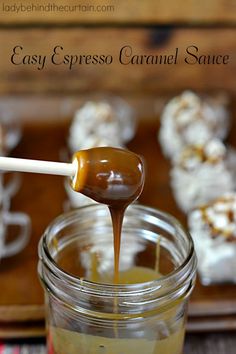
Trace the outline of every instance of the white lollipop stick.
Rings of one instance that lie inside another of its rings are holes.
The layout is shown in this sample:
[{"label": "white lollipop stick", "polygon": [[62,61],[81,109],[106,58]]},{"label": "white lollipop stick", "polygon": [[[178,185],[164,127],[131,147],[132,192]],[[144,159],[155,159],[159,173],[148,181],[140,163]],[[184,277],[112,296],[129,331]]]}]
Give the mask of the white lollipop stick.
[{"label": "white lollipop stick", "polygon": [[47,161],[36,160],[4,157],[0,157],[0,170],[10,171],[27,172],[36,173],[49,174],[67,176],[74,177],[77,171],[78,165],[76,159],[74,159],[73,163],[63,163]]}]

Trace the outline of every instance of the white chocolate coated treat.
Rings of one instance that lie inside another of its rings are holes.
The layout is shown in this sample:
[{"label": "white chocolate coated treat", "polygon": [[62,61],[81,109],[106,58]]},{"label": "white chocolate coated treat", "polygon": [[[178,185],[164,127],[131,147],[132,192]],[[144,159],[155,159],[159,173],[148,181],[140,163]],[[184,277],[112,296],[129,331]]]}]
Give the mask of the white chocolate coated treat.
[{"label": "white chocolate coated treat", "polygon": [[221,141],[215,139],[210,141],[205,145],[199,145],[187,146],[176,160],[170,174],[171,178],[171,185],[175,199],[179,207],[186,213],[198,206],[206,203],[216,198],[226,192],[233,191],[235,186],[234,178],[234,174],[228,165],[227,158],[227,152],[225,146]]},{"label": "white chocolate coated treat", "polygon": [[205,144],[209,139],[214,138],[224,139],[228,133],[229,125],[229,115],[224,105],[220,101],[212,99],[202,99],[197,95],[190,91],[184,91],[181,95],[174,98],[166,105],[161,117],[161,125],[159,133],[159,141],[164,154],[168,157],[172,159],[182,150],[184,146],[192,144]]},{"label": "white chocolate coated treat", "polygon": [[82,150],[87,149],[89,149],[95,147],[104,147],[108,146],[117,147],[123,147],[123,146],[122,142],[117,138],[119,137],[115,137],[112,139],[108,137],[107,138],[103,137],[100,137],[96,135],[88,135],[87,138],[82,141],[81,140],[81,145],[80,145]]},{"label": "white chocolate coated treat", "polygon": [[193,238],[198,258],[198,269],[201,281],[205,284],[231,282],[236,283],[236,193],[228,193],[208,204],[198,208],[190,213],[188,219],[189,229]]},{"label": "white chocolate coated treat", "polygon": [[122,146],[133,137],[135,128],[133,117],[133,113],[130,107],[123,100],[116,98],[112,100],[88,101],[76,112],[70,128],[68,144],[71,151],[72,152],[96,146],[108,146],[120,147]]}]

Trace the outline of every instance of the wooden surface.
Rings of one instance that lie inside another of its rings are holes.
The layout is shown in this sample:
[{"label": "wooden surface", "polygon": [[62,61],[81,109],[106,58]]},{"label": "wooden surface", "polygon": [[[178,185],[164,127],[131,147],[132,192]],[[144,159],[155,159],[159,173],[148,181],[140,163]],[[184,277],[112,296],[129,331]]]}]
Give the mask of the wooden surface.
[{"label": "wooden surface", "polygon": [[[203,91],[224,89],[236,96],[236,89],[234,79],[236,72],[235,47],[236,27],[228,28],[139,28],[126,27],[116,28],[51,28],[42,28],[0,29],[1,64],[0,69],[0,94],[31,94],[35,93],[46,94],[78,94],[90,91],[100,92],[105,91],[126,94],[153,94],[157,95],[170,94],[190,87],[194,89]],[[124,45],[130,45],[133,49],[133,54],[146,55],[173,55],[178,47],[178,57],[177,64],[168,65],[164,64],[150,65],[144,64],[130,65],[122,65],[119,61],[119,52]],[[53,65],[51,61],[53,50],[58,45],[64,48],[59,60],[63,60],[63,55],[113,55],[113,62],[109,65],[97,65],[75,64],[70,71],[67,65]],[[186,48],[193,45],[199,49],[198,55],[229,55],[230,59],[227,65],[208,64],[186,64],[184,60],[187,54]],[[22,54],[15,58],[15,63],[19,63],[25,55],[47,55],[44,69],[38,70],[38,65],[14,65],[11,61],[13,48],[18,45],[23,47]]]},{"label": "wooden surface", "polygon": [[[19,323],[16,328],[21,328],[20,334],[28,330],[24,323],[30,321],[38,321],[43,318],[43,293],[37,277],[37,247],[39,239],[47,225],[52,219],[63,211],[63,204],[66,198],[62,178],[53,176],[24,174],[22,188],[13,201],[12,209],[28,213],[32,220],[32,233],[30,243],[22,253],[10,259],[2,260],[0,270],[0,279],[2,291],[0,297],[0,335],[7,332],[5,326],[9,327],[11,322]],[[185,218],[175,205],[168,182],[169,165],[162,155],[156,139],[156,134],[158,127],[158,120],[147,119],[140,122],[136,136],[133,141],[129,144],[129,148],[144,156],[147,163],[147,181],[140,201],[144,204],[159,208],[172,214],[185,224]],[[236,330],[236,286],[219,286],[203,287],[198,282],[193,293],[189,307],[189,314],[188,331],[203,331],[227,329]],[[12,155],[20,157],[40,159],[59,160],[60,151],[65,145],[65,140],[69,121],[57,121],[52,119],[46,123],[35,122],[24,126],[23,139]],[[36,335],[42,334],[43,328],[40,323],[35,326]],[[230,139],[234,144],[235,126],[233,126]],[[12,329],[16,335],[15,324]],[[30,325],[33,334],[34,326]]]},{"label": "wooden surface", "polygon": [[[178,23],[185,24],[204,24],[235,23],[236,19],[236,8],[234,0],[210,0],[206,1],[202,0],[197,1],[183,0],[178,0],[174,1],[168,0],[161,0],[157,1],[149,0],[144,1],[126,0],[121,0],[117,1],[113,0],[99,0],[81,3],[75,0],[57,0],[54,4],[65,6],[65,4],[73,6],[81,4],[87,6],[75,11],[30,11],[26,13],[26,11],[19,12],[13,11],[12,12],[6,11],[4,13],[2,5],[0,9],[0,22],[5,25],[14,24],[69,24],[111,24],[133,24],[137,23],[142,24],[174,24]],[[15,0],[4,1],[5,6],[16,4]],[[38,0],[36,5],[44,5],[48,3],[43,0]],[[21,2],[25,5],[32,4],[31,0]]]},{"label": "wooden surface", "polygon": [[212,333],[208,334],[202,333],[198,335],[188,334],[186,336],[184,354],[235,354],[236,350],[236,335],[235,331],[230,333]]}]

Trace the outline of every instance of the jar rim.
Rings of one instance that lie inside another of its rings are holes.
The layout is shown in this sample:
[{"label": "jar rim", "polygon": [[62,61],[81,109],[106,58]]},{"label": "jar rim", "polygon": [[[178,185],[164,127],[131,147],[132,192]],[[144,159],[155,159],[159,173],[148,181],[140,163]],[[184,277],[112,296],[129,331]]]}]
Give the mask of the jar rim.
[{"label": "jar rim", "polygon": [[57,224],[59,230],[59,225],[65,221],[65,219],[72,220],[82,210],[91,210],[100,209],[106,207],[102,204],[90,204],[62,214],[55,218],[48,226],[42,236],[39,245],[39,257],[41,262],[59,279],[75,289],[77,288],[85,292],[94,294],[104,296],[104,292],[113,296],[118,293],[121,296],[131,296],[141,292],[146,293],[151,290],[165,289],[169,289],[170,285],[174,289],[176,285],[173,279],[179,279],[181,283],[185,283],[189,281],[194,277],[196,268],[196,258],[193,241],[190,234],[181,224],[177,219],[168,213],[159,210],[155,208],[136,203],[134,203],[128,207],[137,211],[152,214],[156,217],[160,217],[169,221],[177,232],[184,234],[189,245],[188,252],[184,260],[176,269],[165,275],[160,276],[160,278],[147,282],[131,284],[115,284],[94,282],[69,273],[64,270],[60,267],[58,265],[51,255],[47,245],[47,239]]}]

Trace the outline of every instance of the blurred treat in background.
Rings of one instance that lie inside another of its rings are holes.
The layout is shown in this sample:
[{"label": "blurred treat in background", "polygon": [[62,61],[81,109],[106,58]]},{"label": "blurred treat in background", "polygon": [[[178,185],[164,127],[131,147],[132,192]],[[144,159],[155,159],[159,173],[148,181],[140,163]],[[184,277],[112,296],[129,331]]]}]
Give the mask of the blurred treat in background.
[{"label": "blurred treat in background", "polygon": [[72,153],[82,149],[85,149],[97,146],[107,146],[122,147],[126,143],[132,139],[135,133],[135,122],[133,109],[122,99],[118,97],[112,97],[110,96],[106,98],[105,97],[98,99],[88,98],[75,113],[70,126],[68,141],[68,145]]},{"label": "blurred treat in background", "polygon": [[161,116],[161,125],[159,133],[159,141],[166,157],[173,159],[182,150],[184,146],[191,144],[205,144],[209,139],[214,138],[225,139],[229,129],[229,121],[230,123],[229,113],[225,106],[226,100],[222,97],[202,97],[190,91],[184,91],[182,94],[170,100],[165,107]]},{"label": "blurred treat in background", "polygon": [[193,238],[198,257],[198,270],[202,283],[206,285],[217,283],[236,283],[236,275],[235,271],[236,267],[236,193],[227,193],[213,201],[202,206],[194,210],[189,214],[188,221],[190,232]]},{"label": "blurred treat in background", "polygon": [[[225,145],[220,140],[214,139],[209,141],[204,145],[189,145],[185,147],[176,159],[171,170],[170,174],[172,190],[176,201],[181,210],[182,210],[186,213],[190,211],[194,208],[200,205],[208,202],[226,192],[233,191],[236,185],[234,177],[235,170],[231,169],[232,165],[228,161],[229,156]],[[231,160],[234,153],[236,159],[235,153],[231,152],[230,156]]]}]

